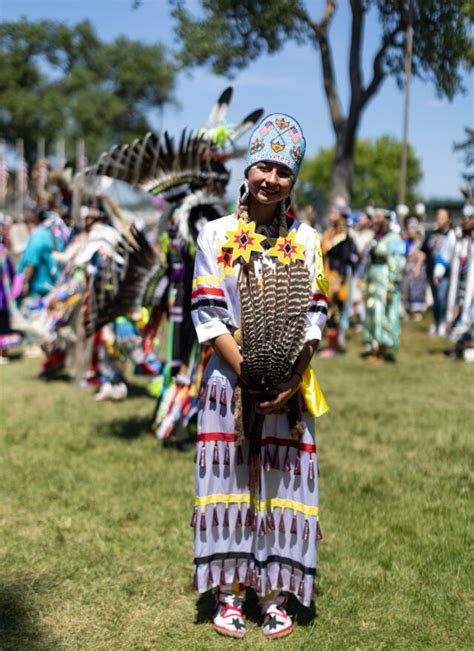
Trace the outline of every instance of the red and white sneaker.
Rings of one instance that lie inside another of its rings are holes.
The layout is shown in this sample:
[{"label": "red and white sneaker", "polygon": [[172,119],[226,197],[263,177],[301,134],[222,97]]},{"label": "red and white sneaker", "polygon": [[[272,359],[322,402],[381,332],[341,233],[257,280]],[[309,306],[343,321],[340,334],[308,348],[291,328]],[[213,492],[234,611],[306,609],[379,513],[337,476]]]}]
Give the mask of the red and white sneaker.
[{"label": "red and white sneaker", "polygon": [[236,638],[243,638],[246,633],[246,628],[243,617],[242,606],[242,598],[234,594],[219,592],[217,594],[217,609],[213,621],[213,625],[217,632],[224,635]]},{"label": "red and white sneaker", "polygon": [[287,601],[287,597],[283,595],[279,595],[275,600],[270,603],[265,601],[262,609],[263,615],[263,623],[261,628],[265,636],[270,639],[274,639],[284,637],[290,634],[294,627],[291,617],[287,613],[285,609]]}]

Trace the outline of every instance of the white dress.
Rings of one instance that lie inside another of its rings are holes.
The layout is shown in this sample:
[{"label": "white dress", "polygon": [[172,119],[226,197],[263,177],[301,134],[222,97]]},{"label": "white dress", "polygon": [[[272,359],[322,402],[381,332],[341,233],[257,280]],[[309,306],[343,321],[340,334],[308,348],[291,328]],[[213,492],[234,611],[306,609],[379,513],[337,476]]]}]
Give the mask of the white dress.
[{"label": "white dress", "polygon": [[[207,366],[201,387],[196,458],[196,499],[192,523],[195,531],[195,588],[202,593],[213,587],[238,583],[255,588],[259,595],[282,590],[294,593],[303,604],[309,605],[313,594],[317,557],[317,541],[321,536],[319,527],[318,478],[314,418],[305,412],[303,416],[305,427],[302,439],[291,439],[286,412],[266,416],[262,434],[261,494],[257,501],[249,495],[248,443],[235,446],[233,394],[237,379],[232,370],[213,353]],[[220,335],[231,333],[240,326],[240,307],[238,283],[239,262],[233,262],[225,243],[243,235],[242,253],[257,263],[270,252],[258,250],[259,235],[255,238],[254,224],[245,232],[235,216],[230,215],[206,224],[199,237],[194,274],[192,301],[192,315],[199,342],[206,342]],[[313,289],[311,305],[307,315],[306,340],[320,339],[327,315],[327,301],[324,291],[322,259],[318,236],[312,228],[287,217],[287,231],[280,235],[288,240],[309,270]]]}]

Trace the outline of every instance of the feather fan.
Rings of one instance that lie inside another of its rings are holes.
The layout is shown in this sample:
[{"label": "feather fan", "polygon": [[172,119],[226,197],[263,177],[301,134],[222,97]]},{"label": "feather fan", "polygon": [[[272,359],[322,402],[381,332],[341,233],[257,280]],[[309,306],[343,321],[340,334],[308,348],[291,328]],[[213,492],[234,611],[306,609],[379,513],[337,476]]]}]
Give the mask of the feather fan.
[{"label": "feather fan", "polygon": [[277,260],[275,271],[268,266],[264,266],[261,278],[257,277],[253,263],[249,264],[241,276],[240,287],[242,344],[244,371],[254,387],[261,387],[267,390],[276,389],[278,385],[288,380],[291,374],[292,367],[304,344],[306,318],[311,296],[308,270],[303,265],[297,264],[285,266]]},{"label": "feather fan", "polygon": [[[240,387],[240,403],[236,409],[236,430],[238,443],[244,438],[250,439],[250,461],[249,478],[250,492],[254,497],[260,494],[261,438],[265,416],[255,412],[255,403],[264,397],[278,394],[279,386],[290,379],[293,366],[304,345],[306,320],[311,298],[309,274],[307,268],[300,264],[284,265],[277,260],[274,269],[264,260],[261,277],[257,276],[253,262],[243,267],[239,280],[241,315],[241,339],[244,373],[250,385]],[[303,429],[300,398],[296,393],[288,403],[288,419],[292,436],[301,436]]]}]

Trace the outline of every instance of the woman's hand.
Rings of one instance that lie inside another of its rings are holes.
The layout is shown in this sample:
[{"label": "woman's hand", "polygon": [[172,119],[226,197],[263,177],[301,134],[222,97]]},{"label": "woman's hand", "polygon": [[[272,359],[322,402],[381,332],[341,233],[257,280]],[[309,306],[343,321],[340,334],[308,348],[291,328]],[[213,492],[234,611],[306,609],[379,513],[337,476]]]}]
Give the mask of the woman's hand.
[{"label": "woman's hand", "polygon": [[284,406],[299,389],[301,384],[301,378],[298,374],[294,374],[289,381],[279,386],[279,392],[276,397],[270,400],[256,403],[256,407],[257,413],[265,415],[281,411]]}]

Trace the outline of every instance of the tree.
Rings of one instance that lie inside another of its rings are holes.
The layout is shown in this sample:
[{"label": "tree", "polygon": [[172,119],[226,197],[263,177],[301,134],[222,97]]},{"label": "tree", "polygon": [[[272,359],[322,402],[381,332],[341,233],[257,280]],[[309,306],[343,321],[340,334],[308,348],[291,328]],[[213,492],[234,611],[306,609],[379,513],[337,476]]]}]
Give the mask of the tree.
[{"label": "tree", "polygon": [[[364,207],[370,199],[377,205],[387,207],[394,207],[397,203],[400,171],[399,165],[402,143],[385,134],[374,142],[363,140],[358,140],[355,145],[352,205],[358,207]],[[327,203],[330,199],[331,181],[331,170],[336,154],[336,147],[321,149],[316,157],[304,161],[299,177],[300,201],[305,201],[305,194],[311,193],[315,190],[323,195]],[[409,145],[407,164],[407,202],[412,206],[419,198],[416,192],[416,188],[422,178],[421,160],[414,153],[413,148]]]},{"label": "tree", "polygon": [[110,43],[101,42],[88,20],[71,27],[52,21],[40,21],[32,24],[24,20],[0,24],[0,134],[10,142],[20,137],[24,139],[26,156],[31,160],[35,156],[37,139],[42,137],[50,142],[62,137],[68,140],[69,154],[73,154],[74,141],[84,137],[88,156],[93,159],[115,142],[127,141],[141,135],[150,128],[148,120],[149,113],[172,101],[176,66],[168,61],[164,48],[158,45],[149,46],[121,37]]},{"label": "tree", "polygon": [[[322,68],[324,88],[336,141],[336,148],[331,177],[331,193],[349,199],[352,185],[354,148],[362,114],[388,75],[394,75],[400,85],[403,79],[406,33],[411,3],[407,0],[350,0],[352,17],[348,64],[350,84],[350,100],[347,109],[343,108],[334,69],[334,57],[330,36],[330,28],[338,7],[337,0],[325,0],[321,18],[317,19],[302,0],[201,0],[201,16],[196,18],[189,13],[184,0],[171,0],[177,25],[177,33],[182,42],[181,61],[188,66],[210,64],[215,73],[231,75],[246,66],[265,52],[272,53],[281,50],[289,39],[302,43],[311,43],[318,52]],[[413,3],[413,22],[415,34],[413,56],[413,75],[433,82],[439,95],[452,99],[455,94],[462,90],[461,71],[463,64],[473,63],[474,57],[469,31],[469,18],[465,0],[424,0]],[[362,58],[365,25],[369,11],[377,12],[381,30],[380,38],[368,81],[364,81]]]}]

